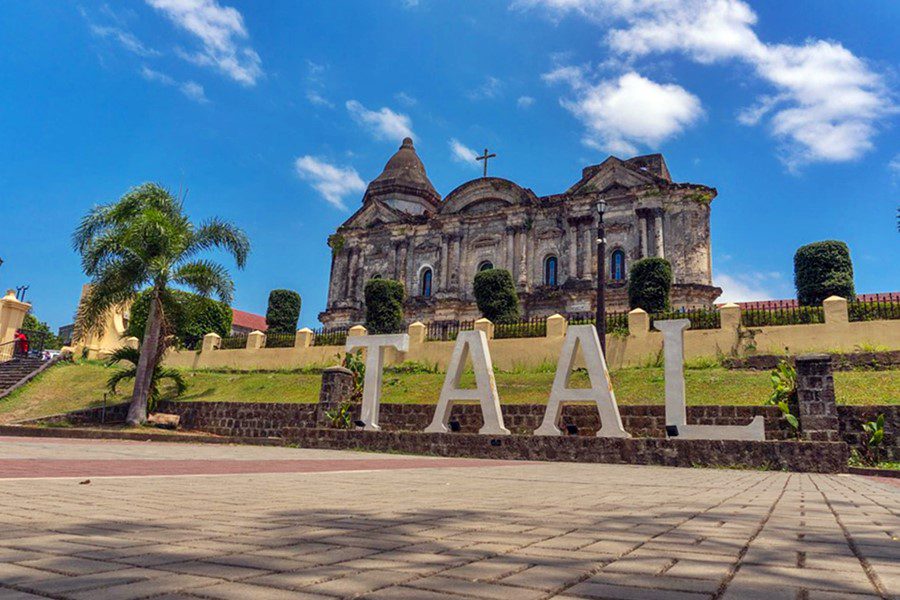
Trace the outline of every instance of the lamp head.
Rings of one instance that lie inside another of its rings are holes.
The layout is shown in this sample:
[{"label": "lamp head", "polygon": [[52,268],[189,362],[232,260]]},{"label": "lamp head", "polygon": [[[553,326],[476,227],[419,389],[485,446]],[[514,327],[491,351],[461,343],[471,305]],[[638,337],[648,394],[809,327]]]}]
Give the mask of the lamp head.
[{"label": "lamp head", "polygon": [[601,215],[605,213],[608,205],[607,201],[602,198],[598,201],[597,206],[597,212]]}]

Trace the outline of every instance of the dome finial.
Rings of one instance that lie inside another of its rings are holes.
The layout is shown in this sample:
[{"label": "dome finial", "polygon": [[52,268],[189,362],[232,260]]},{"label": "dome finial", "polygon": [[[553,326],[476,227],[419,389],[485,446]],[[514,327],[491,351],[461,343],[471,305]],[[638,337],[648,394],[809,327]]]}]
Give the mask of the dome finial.
[{"label": "dome finial", "polygon": [[402,141],[401,148],[413,148],[413,141],[411,137],[405,137]]}]

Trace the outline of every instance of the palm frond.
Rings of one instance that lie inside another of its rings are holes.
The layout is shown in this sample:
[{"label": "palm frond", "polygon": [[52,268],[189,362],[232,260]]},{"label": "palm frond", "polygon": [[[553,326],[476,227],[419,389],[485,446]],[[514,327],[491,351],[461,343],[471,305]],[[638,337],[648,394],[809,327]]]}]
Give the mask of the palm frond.
[{"label": "palm frond", "polygon": [[207,296],[215,293],[223,303],[230,304],[234,288],[234,285],[227,270],[223,266],[211,261],[200,260],[180,265],[173,274],[173,281],[192,288],[202,295]]},{"label": "palm frond", "polygon": [[115,350],[106,360],[107,366],[113,366],[123,361],[130,363],[134,366],[137,366],[141,352],[138,349],[126,346],[124,346]]},{"label": "palm frond", "polygon": [[243,269],[250,252],[250,243],[246,234],[239,228],[232,224],[217,218],[212,218],[202,223],[195,233],[186,253],[189,257],[199,251],[214,248],[223,249],[233,257],[239,269]]},{"label": "palm frond", "polygon": [[107,379],[106,385],[109,392],[113,394],[117,394],[117,387],[122,381],[135,378],[137,370],[137,367],[127,369],[117,370]]},{"label": "palm frond", "polygon": [[159,367],[154,377],[154,378],[157,383],[163,380],[167,380],[171,381],[175,388],[174,392],[176,397],[182,395],[187,389],[187,384],[181,372],[176,369]]}]

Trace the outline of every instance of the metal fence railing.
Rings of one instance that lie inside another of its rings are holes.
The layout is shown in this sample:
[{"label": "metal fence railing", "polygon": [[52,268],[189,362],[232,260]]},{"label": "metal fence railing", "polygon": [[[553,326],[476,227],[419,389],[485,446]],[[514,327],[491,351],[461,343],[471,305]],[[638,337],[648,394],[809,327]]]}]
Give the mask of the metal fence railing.
[{"label": "metal fence railing", "polygon": [[900,319],[900,294],[894,293],[887,294],[878,294],[873,298],[860,301],[853,301],[848,303],[848,315],[849,321],[853,322],[879,320],[891,320]]},{"label": "metal fence railing", "polygon": [[313,346],[341,346],[345,344],[349,329],[349,327],[335,327],[331,328],[324,327],[314,330],[313,341]]},{"label": "metal fence railing", "polygon": [[654,321],[681,319],[690,319],[690,330],[717,329],[721,327],[721,316],[718,309],[713,309],[701,308],[699,309],[688,309],[669,311],[652,314],[650,316],[650,325],[652,330]]},{"label": "metal fence railing", "polygon": [[517,321],[509,323],[496,323],[494,326],[494,339],[500,339],[521,338],[542,337],[546,336],[546,317],[535,317],[528,319],[521,319]]},{"label": "metal fence railing", "polygon": [[781,325],[812,324],[824,323],[824,310],[822,306],[799,306],[793,301],[766,301],[768,302],[747,303],[742,306],[741,317],[741,324],[746,327]]},{"label": "metal fence railing", "polygon": [[296,338],[296,333],[266,333],[266,341],[265,348],[289,348],[294,347]]},{"label": "metal fence railing", "polygon": [[[607,333],[620,332],[628,332],[628,313],[625,311],[606,312],[606,323]],[[596,320],[594,313],[581,312],[583,313],[567,313],[565,316],[569,325],[574,325],[595,324]]]},{"label": "metal fence railing", "polygon": [[474,321],[437,321],[426,324],[426,341],[455,341],[460,331],[474,330]]},{"label": "metal fence railing", "polygon": [[220,349],[241,349],[246,348],[247,342],[247,334],[235,334],[237,335],[228,336],[221,339]]}]

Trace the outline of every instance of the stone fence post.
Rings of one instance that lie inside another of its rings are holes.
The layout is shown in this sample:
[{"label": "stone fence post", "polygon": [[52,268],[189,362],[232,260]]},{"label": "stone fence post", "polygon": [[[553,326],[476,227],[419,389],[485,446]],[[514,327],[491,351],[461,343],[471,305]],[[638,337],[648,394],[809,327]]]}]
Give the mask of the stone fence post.
[{"label": "stone fence post", "polygon": [[202,342],[201,352],[204,353],[219,349],[221,346],[222,337],[217,334],[212,332],[205,335]]},{"label": "stone fence post", "polygon": [[809,441],[840,441],[839,426],[833,381],[831,358],[828,354],[810,354],[796,357],[798,419],[802,438]]},{"label": "stone fence post", "polygon": [[368,334],[367,330],[364,326],[360,325],[355,325],[348,330],[348,337],[352,337],[363,336]]},{"label": "stone fence post", "polygon": [[829,325],[847,325],[849,322],[848,307],[848,301],[844,298],[837,296],[830,296],[823,301],[824,322]]},{"label": "stone fence post", "polygon": [[316,413],[316,427],[328,427],[328,418],[326,413],[341,404],[351,399],[354,389],[354,375],[349,369],[339,366],[334,366],[323,370],[322,381]]},{"label": "stone fence post", "polygon": [[426,340],[427,336],[427,326],[421,322],[417,321],[408,326],[408,330],[407,332],[409,336],[411,345],[423,344]]},{"label": "stone fence post", "polygon": [[546,331],[545,336],[548,338],[557,338],[566,336],[567,328],[567,320],[561,314],[554,314],[546,319]]},{"label": "stone fence post", "polygon": [[485,318],[481,318],[474,322],[474,330],[479,331],[483,331],[488,340],[494,339],[494,324],[489,320]]},{"label": "stone fence post", "polygon": [[720,325],[721,329],[729,331],[736,331],[739,327],[741,323],[741,310],[739,305],[735,303],[727,303],[720,307]]},{"label": "stone fence post", "polygon": [[260,331],[256,330],[247,335],[246,349],[260,349],[265,347],[266,339],[266,335]]},{"label": "stone fence post", "polygon": [[650,319],[648,313],[642,309],[636,308],[628,313],[628,323],[629,335],[637,337],[645,337],[649,334],[650,328]]},{"label": "stone fence post", "polygon": [[304,328],[297,330],[295,337],[294,348],[308,348],[313,345],[314,333],[310,328]]}]

